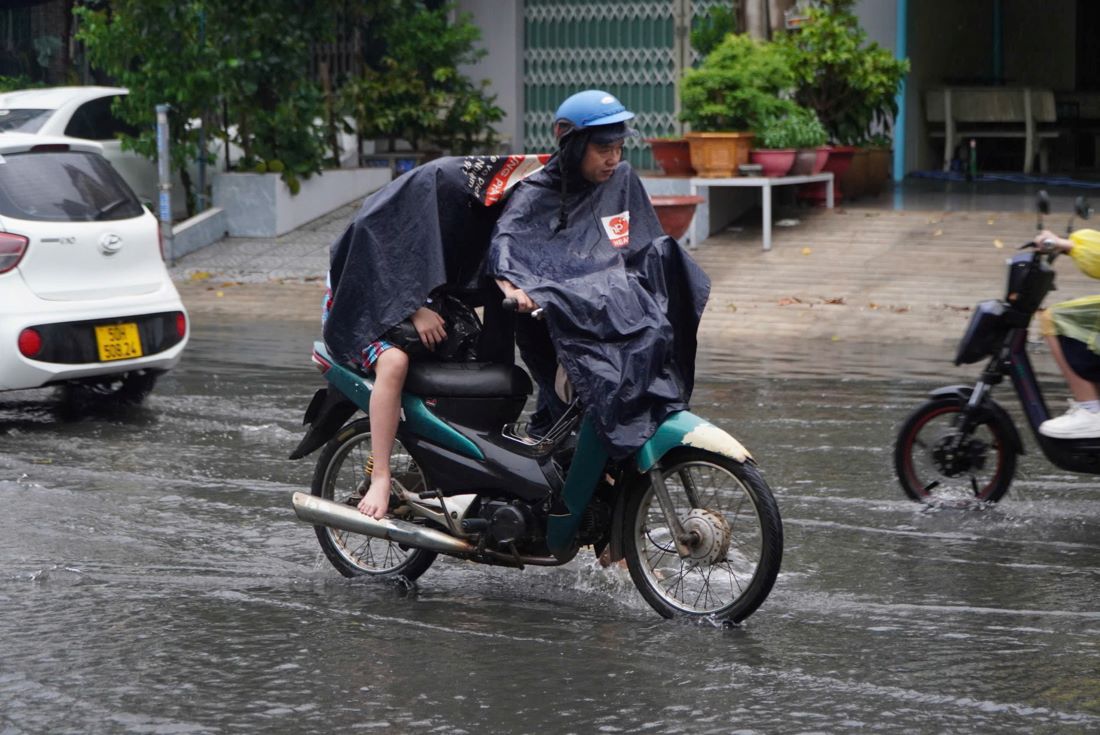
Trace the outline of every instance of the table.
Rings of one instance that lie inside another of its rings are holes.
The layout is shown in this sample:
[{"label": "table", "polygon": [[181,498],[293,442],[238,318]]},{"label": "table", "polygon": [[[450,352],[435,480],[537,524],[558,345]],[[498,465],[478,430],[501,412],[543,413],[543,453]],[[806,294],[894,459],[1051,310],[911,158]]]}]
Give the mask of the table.
[{"label": "table", "polygon": [[776,177],[746,177],[714,178],[694,177],[690,179],[691,194],[697,194],[700,187],[759,187],[761,191],[761,199],[763,214],[763,250],[771,250],[772,212],[771,191],[772,187],[820,182],[826,183],[826,207],[831,209],[834,205],[834,174],[829,172],[824,173]]}]

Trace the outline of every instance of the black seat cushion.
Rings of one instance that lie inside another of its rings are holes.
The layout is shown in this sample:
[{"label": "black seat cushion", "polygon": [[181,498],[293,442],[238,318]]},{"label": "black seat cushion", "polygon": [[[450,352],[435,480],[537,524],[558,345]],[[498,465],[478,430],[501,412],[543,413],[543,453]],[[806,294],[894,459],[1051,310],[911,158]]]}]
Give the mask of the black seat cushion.
[{"label": "black seat cushion", "polygon": [[532,390],[532,383],[526,372],[520,366],[481,362],[462,362],[448,363],[414,362],[410,364],[404,390],[418,395],[432,397],[495,397],[529,395]]}]

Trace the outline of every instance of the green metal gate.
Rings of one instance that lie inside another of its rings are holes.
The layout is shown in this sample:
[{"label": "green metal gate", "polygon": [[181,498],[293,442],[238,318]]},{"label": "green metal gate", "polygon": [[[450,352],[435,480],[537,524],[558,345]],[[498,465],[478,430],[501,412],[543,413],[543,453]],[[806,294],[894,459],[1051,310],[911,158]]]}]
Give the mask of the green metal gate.
[{"label": "green metal gate", "polygon": [[695,17],[705,15],[713,6],[736,6],[735,0],[524,0],[525,45],[524,58],[524,141],[527,152],[548,152],[556,147],[552,133],[553,113],[562,100],[574,92],[589,88],[603,89],[616,96],[638,116],[632,124],[639,129],[642,137],[628,142],[625,156],[636,169],[653,169],[652,156],[644,138],[682,134],[683,127],[679,120],[678,80],[683,68],[696,60],[689,46],[689,30]]}]

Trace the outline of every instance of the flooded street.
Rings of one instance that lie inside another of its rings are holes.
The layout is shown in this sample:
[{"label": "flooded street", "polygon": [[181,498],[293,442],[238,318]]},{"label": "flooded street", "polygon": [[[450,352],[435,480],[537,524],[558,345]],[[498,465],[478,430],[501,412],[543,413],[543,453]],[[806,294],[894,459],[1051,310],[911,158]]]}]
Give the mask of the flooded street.
[{"label": "flooded street", "polygon": [[[929,510],[905,500],[892,471],[892,442],[898,426],[934,386],[969,381],[978,371],[950,368],[950,346],[928,364],[928,348],[879,350],[832,344],[703,354],[693,409],[740,438],[758,459],[780,505],[786,540],[782,572],[768,601],[738,630],[661,620],[636,593],[624,568],[602,569],[586,551],[567,567],[518,571],[439,560],[410,593],[386,584],[344,580],[324,559],[311,528],[295,520],[289,496],[309,486],[315,455],[295,463],[285,459],[299,438],[300,416],[321,379],[308,361],[316,324],[199,320],[184,360],[141,408],[75,417],[64,413],[49,390],[0,395],[0,733],[458,732],[497,733],[1096,732],[1100,720],[1100,479],[1061,472],[1037,455],[1031,433],[1020,423],[1027,451],[1009,495],[999,506],[981,510]],[[1044,373],[1049,405],[1060,412],[1063,392],[1052,373]],[[1019,419],[1015,395],[1002,386],[997,398]]]}]

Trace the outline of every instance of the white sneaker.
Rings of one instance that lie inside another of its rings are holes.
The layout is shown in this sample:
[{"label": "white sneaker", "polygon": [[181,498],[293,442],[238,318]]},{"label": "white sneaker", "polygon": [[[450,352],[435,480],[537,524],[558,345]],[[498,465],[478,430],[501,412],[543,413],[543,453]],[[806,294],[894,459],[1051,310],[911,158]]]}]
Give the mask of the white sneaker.
[{"label": "white sneaker", "polygon": [[1100,413],[1091,412],[1083,408],[1077,403],[1071,400],[1069,410],[1062,416],[1043,422],[1039,428],[1039,433],[1052,438],[1065,439],[1100,438]]}]

